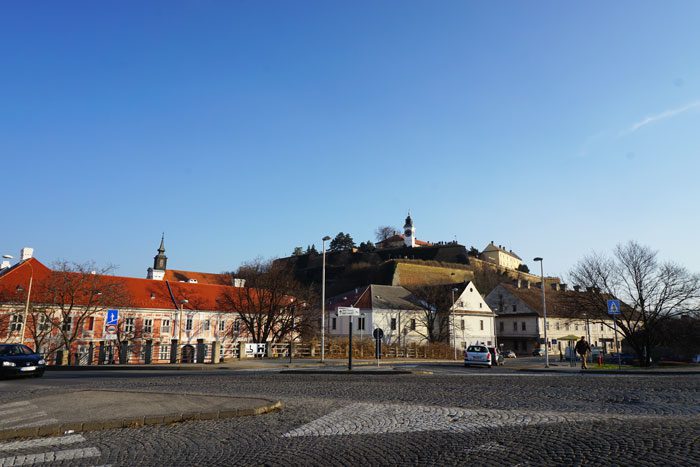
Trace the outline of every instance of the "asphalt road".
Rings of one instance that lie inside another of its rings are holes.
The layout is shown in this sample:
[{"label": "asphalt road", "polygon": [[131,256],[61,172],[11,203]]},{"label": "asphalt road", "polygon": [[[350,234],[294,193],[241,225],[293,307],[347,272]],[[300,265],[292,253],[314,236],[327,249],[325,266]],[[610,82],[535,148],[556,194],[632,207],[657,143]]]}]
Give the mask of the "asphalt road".
[{"label": "asphalt road", "polygon": [[643,376],[523,374],[507,369],[464,369],[458,364],[419,366],[433,374],[397,375],[311,375],[279,374],[275,369],[242,371],[50,372],[44,378],[0,381],[0,414],[33,396],[83,389],[114,389],[182,393],[220,394],[276,398],[285,401],[285,409],[274,414],[225,420],[188,422],[172,425],[69,434],[57,438],[0,442],[0,465],[28,465],[42,462],[70,465],[409,465],[582,465],[700,465],[700,376]]}]

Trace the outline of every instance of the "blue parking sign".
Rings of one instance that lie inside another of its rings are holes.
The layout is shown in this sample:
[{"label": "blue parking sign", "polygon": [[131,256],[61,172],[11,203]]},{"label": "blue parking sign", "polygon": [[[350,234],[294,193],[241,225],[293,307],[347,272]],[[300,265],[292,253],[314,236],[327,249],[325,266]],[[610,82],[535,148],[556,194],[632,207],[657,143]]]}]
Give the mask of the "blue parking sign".
[{"label": "blue parking sign", "polygon": [[113,325],[118,325],[118,315],[119,313],[117,309],[110,309],[107,312],[106,326]]},{"label": "blue parking sign", "polygon": [[618,315],[621,313],[620,310],[620,301],[618,300],[608,300],[607,302],[608,310],[608,314],[611,315]]}]

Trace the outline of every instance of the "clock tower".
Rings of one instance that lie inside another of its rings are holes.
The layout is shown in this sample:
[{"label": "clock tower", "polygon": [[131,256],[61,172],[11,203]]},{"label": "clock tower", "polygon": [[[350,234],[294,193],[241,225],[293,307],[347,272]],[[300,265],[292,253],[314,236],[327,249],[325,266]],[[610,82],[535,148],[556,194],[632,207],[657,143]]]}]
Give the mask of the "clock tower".
[{"label": "clock tower", "polygon": [[415,228],[413,224],[413,221],[411,217],[409,212],[407,217],[405,221],[404,230],[404,242],[405,246],[413,248],[416,246],[415,237]]},{"label": "clock tower", "polygon": [[154,263],[152,268],[148,268],[147,273],[147,278],[155,280],[163,280],[165,274],[167,263],[167,256],[165,255],[164,240],[164,233],[162,236],[160,245],[158,249],[158,254],[154,258]]}]

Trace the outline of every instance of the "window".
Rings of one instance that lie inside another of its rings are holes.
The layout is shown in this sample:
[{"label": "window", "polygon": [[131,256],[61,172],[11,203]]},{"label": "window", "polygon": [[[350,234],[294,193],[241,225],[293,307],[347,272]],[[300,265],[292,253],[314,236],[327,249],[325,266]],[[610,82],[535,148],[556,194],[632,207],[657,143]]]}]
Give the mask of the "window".
[{"label": "window", "polygon": [[95,318],[93,317],[88,317],[86,324],[86,330],[89,331],[93,331],[94,329],[94,324]]},{"label": "window", "polygon": [[514,350],[519,350],[518,340],[517,342],[516,340],[513,344]]},{"label": "window", "polygon": [[336,330],[337,328],[337,318],[335,317],[333,317],[331,321],[331,328],[332,330]]},{"label": "window", "polygon": [[600,325],[600,331],[603,331],[604,330],[604,326],[602,322]]},{"label": "window", "polygon": [[203,331],[209,331],[210,329],[210,320],[205,320],[203,323]]},{"label": "window", "polygon": [[546,324],[546,329],[548,330],[550,329],[550,325],[548,321]]},{"label": "window", "polygon": [[153,320],[151,319],[144,319],[143,330],[144,333],[152,333],[153,324]]},{"label": "window", "polygon": [[555,325],[556,330],[560,330],[560,323],[558,322],[556,322]]},{"label": "window", "polygon": [[13,314],[11,320],[10,327],[10,331],[20,331],[22,328],[22,319],[23,319],[22,315],[18,314]]},{"label": "window", "polygon": [[568,332],[570,329],[570,324],[568,323],[565,324],[565,328]]},{"label": "window", "polygon": [[161,333],[170,333],[170,328],[171,324],[170,323],[170,319],[162,319],[161,324]]},{"label": "window", "polygon": [[50,321],[48,317],[47,316],[42,314],[39,318],[39,323],[38,327],[40,332],[46,331],[48,330],[50,325]]},{"label": "window", "polygon": [[416,320],[414,319],[410,319],[410,329],[411,331],[415,331],[416,329]]},{"label": "window", "polygon": [[220,320],[219,323],[219,328],[218,328],[220,332],[224,332],[226,328],[226,321],[224,320]]},{"label": "window", "polygon": [[234,332],[238,333],[239,331],[240,333],[240,321],[241,320],[237,319],[234,321],[233,328]]},{"label": "window", "polygon": [[499,329],[502,333],[504,330],[504,322],[501,321],[499,324]]},{"label": "window", "polygon": [[512,306],[512,311],[515,312],[517,311],[517,305],[515,304],[513,305]]},{"label": "window", "polygon": [[479,304],[479,308],[482,308],[483,307],[483,303],[480,302]]},{"label": "window", "polygon": [[193,320],[191,317],[187,317],[186,320],[185,330],[187,331],[191,331],[193,328]]},{"label": "window", "polygon": [[517,321],[513,321],[513,331],[517,331]]},{"label": "window", "polygon": [[134,319],[133,317],[131,318],[126,318],[124,322],[124,332],[127,333],[132,333],[134,330]]},{"label": "window", "polygon": [[170,345],[166,344],[161,344],[159,348],[159,359],[162,360],[169,360],[170,356]]},{"label": "window", "polygon": [[463,332],[465,329],[465,321],[466,320],[462,319],[460,321],[460,328]]},{"label": "window", "polygon": [[72,318],[70,317],[68,317],[64,319],[64,320],[61,327],[62,331],[67,332],[71,332],[72,326]]},{"label": "window", "polygon": [[390,325],[390,330],[395,331],[397,328],[397,322],[396,318],[391,318]]},{"label": "window", "polygon": [[522,331],[526,331],[526,322],[523,322],[522,321],[521,326]]},{"label": "window", "polygon": [[579,329],[579,325],[577,324],[575,324],[575,330],[578,331]]},{"label": "window", "polygon": [[363,331],[365,330],[365,317],[360,317],[358,318],[357,329]]},{"label": "window", "polygon": [[482,320],[480,320],[480,330],[482,330],[483,332],[484,328],[484,321]]}]

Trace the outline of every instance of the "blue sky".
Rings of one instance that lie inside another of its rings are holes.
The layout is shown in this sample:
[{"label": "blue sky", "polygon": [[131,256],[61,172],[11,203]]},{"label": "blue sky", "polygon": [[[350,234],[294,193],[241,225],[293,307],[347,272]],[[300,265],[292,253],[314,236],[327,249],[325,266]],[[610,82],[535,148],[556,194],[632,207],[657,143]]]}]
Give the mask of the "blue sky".
[{"label": "blue sky", "polygon": [[372,238],[377,225],[401,226],[410,208],[420,240],[454,240],[482,248],[492,239],[525,257],[544,256],[547,274],[565,274],[581,256],[632,239],[659,249],[662,255],[699,272],[700,250],[697,246],[700,157],[700,3],[696,2],[319,2],[187,2],[17,2],[0,5],[0,171],[4,204],[0,250],[16,256],[21,246],[33,246],[40,261],[62,259],[118,264],[120,275],[144,276],[164,230],[170,268],[216,272],[233,269],[247,259],[288,255],[296,245],[320,244],[320,237],[348,231],[358,243]]}]

